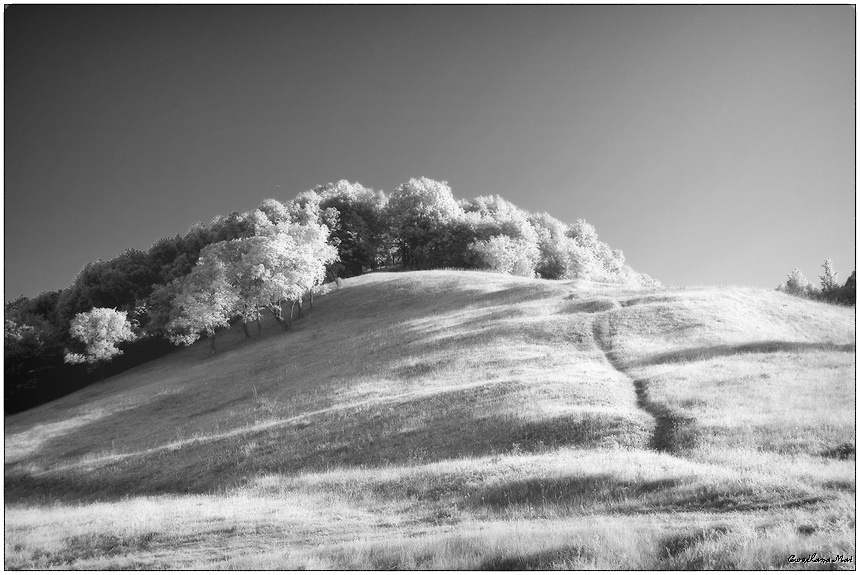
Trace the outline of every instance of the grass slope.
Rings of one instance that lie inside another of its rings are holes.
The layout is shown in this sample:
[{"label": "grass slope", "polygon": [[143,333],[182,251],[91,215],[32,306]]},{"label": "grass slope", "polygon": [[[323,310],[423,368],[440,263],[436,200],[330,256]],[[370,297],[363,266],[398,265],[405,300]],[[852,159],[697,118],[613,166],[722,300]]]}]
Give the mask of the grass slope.
[{"label": "grass slope", "polygon": [[208,342],[182,350],[61,399],[5,420],[5,568],[439,568],[443,569],[620,568],[774,568],[835,566],[821,563],[788,563],[788,557],[855,555],[854,311],[752,288],[640,289],[585,282],[554,282],[475,272],[434,271],[361,276],[326,296],[284,335],[274,323],[264,323],[262,337],[247,341],[238,327],[219,335],[219,356],[208,358]]}]

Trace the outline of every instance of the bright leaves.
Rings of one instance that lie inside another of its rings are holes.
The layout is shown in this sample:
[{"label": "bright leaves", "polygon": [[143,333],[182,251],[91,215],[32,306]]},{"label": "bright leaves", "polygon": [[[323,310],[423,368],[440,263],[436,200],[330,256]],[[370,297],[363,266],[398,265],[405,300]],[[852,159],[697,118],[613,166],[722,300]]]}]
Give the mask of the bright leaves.
[{"label": "bright leaves", "polygon": [[[582,219],[569,226],[545,214],[530,214],[497,195],[457,201],[447,183],[422,177],[411,179],[397,187],[390,196],[344,180],[305,191],[286,204],[273,199],[264,200],[255,211],[215,218],[210,226],[196,225],[183,237],[163,238],[146,254],[131,253],[120,262],[135,273],[133,285],[153,286],[149,291],[130,290],[124,307],[143,311],[134,315],[142,336],[163,335],[176,345],[190,345],[204,335],[209,336],[215,351],[215,333],[237,318],[241,319],[246,336],[250,338],[247,323],[260,320],[260,313],[268,310],[285,330],[289,328],[295,306],[321,285],[326,276],[355,275],[385,264],[417,269],[452,267],[493,270],[502,273],[551,279],[581,278],[620,283],[650,284],[653,280],[626,267],[623,255],[597,239],[595,228]],[[97,362],[119,353],[107,335],[86,354],[68,354],[67,362]],[[69,313],[86,305],[99,306],[85,298],[102,291],[81,288],[65,299]]]},{"label": "bright leaves", "polygon": [[114,357],[123,353],[116,344],[136,339],[126,313],[109,308],[94,308],[88,312],[78,313],[71,321],[70,334],[84,344],[86,349],[85,353],[66,352],[65,359],[66,363],[88,363],[92,364],[102,361],[109,361]]},{"label": "bright leaves", "polygon": [[[181,290],[173,302],[174,317],[168,325],[169,338],[176,345],[189,345],[197,340],[202,332],[212,337],[218,328],[229,326],[229,319],[234,313],[238,299],[236,291],[229,281],[227,275],[227,266],[208,248],[202,252],[199,260],[189,275],[181,280]],[[215,351],[214,338],[212,338],[212,350]]]},{"label": "bright leaves", "polygon": [[199,261],[190,274],[180,281],[180,292],[173,302],[172,319],[167,327],[170,339],[176,344],[190,345],[204,333],[211,337],[212,351],[215,352],[214,335],[217,329],[228,326],[231,317],[240,316],[245,323],[258,317],[260,310],[268,308],[285,330],[290,325],[282,316],[282,302],[296,303],[307,293],[324,280],[326,267],[337,258],[336,248],[327,243],[329,231],[325,225],[317,223],[316,214],[307,214],[306,223],[291,223],[284,221],[260,227],[258,235],[243,239],[218,242],[203,249]]}]

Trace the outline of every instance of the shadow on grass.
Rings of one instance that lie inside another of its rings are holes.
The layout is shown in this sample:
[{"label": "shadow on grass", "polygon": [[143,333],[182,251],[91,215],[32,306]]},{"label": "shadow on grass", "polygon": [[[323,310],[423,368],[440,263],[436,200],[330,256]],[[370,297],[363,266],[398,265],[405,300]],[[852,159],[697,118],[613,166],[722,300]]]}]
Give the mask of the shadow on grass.
[{"label": "shadow on grass", "polygon": [[[62,469],[34,472],[26,466],[6,468],[4,479],[6,501],[42,502],[55,500],[78,501],[112,500],[126,496],[176,494],[200,494],[234,487],[259,474],[324,470],[333,467],[348,467],[420,464],[457,458],[535,451],[567,446],[587,448],[615,446],[641,448],[647,445],[650,429],[647,423],[610,412],[575,412],[544,419],[530,420],[497,413],[499,403],[523,385],[515,382],[496,382],[485,386],[441,392],[432,396],[417,396],[377,405],[357,405],[297,419],[289,418],[231,434],[195,439],[170,447],[175,438],[167,437],[153,449],[135,453],[118,454]],[[84,427],[65,439],[74,445],[84,443],[90,430]],[[125,413],[114,414],[118,425]]]},{"label": "shadow on grass", "polygon": [[53,558],[61,563],[68,563],[72,561],[100,557],[108,557],[127,554],[139,551],[149,551],[153,546],[166,541],[157,533],[151,531],[143,534],[123,537],[119,537],[115,535],[100,533],[95,533],[71,537],[65,540],[66,547]]},{"label": "shadow on grass", "polygon": [[821,453],[821,456],[841,460],[856,459],[856,449],[854,443],[843,443],[833,448],[826,450]]},{"label": "shadow on grass", "polygon": [[654,355],[632,363],[631,367],[703,361],[715,358],[747,354],[786,352],[834,351],[845,352],[854,352],[854,343],[842,345],[824,342],[820,343],[776,341],[762,341],[735,345],[727,345],[707,346],[682,349],[660,354]]},{"label": "shadow on grass", "polygon": [[567,545],[561,547],[530,553],[522,553],[496,556],[484,560],[476,569],[481,570],[493,570],[512,571],[558,569],[574,569],[585,564],[593,563],[593,554],[585,547],[574,545]]},{"label": "shadow on grass", "polygon": [[[604,506],[610,511],[631,515],[646,515],[658,512],[669,513],[692,512],[721,513],[800,508],[815,505],[825,500],[821,497],[810,497],[801,492],[784,492],[764,493],[752,488],[730,487],[723,485],[698,485],[691,478],[671,478],[635,481],[623,480],[606,473],[552,478],[531,478],[469,490],[462,498],[462,505],[474,508],[486,508],[497,511],[514,506],[538,509],[560,509],[571,508],[589,510]],[[676,542],[670,549],[677,553],[681,543]]]},{"label": "shadow on grass", "polygon": [[565,305],[562,309],[562,313],[598,313],[620,307],[617,300],[606,298],[596,298],[583,301],[578,301]]},{"label": "shadow on grass", "polygon": [[551,283],[529,282],[499,290],[488,293],[475,294],[471,302],[477,307],[481,307],[508,304],[521,304],[537,300],[545,299],[559,295],[559,287]]},{"label": "shadow on grass", "polygon": [[653,498],[649,501],[638,502],[620,507],[625,514],[637,514],[683,512],[701,512],[720,513],[760,511],[801,508],[818,504],[827,499],[823,497],[811,497],[801,492],[788,492],[764,493],[752,488],[738,487],[731,490],[719,485],[700,487],[691,490],[683,489]]},{"label": "shadow on grass", "polygon": [[516,505],[533,507],[560,506],[565,507],[569,506],[587,508],[597,505],[622,501],[627,501],[671,489],[681,484],[682,480],[674,478],[643,481],[625,481],[608,474],[595,474],[580,477],[534,478],[513,481],[475,491],[467,496],[466,503],[474,507],[485,507],[497,510]]},{"label": "shadow on grass", "polygon": [[717,527],[704,528],[694,531],[676,534],[663,538],[658,544],[658,557],[660,561],[668,563],[668,567],[675,569],[692,570],[701,570],[711,567],[706,562],[706,557],[702,554],[689,553],[687,557],[681,557],[687,551],[703,543],[717,540],[729,532],[729,528],[725,526],[715,526]]}]

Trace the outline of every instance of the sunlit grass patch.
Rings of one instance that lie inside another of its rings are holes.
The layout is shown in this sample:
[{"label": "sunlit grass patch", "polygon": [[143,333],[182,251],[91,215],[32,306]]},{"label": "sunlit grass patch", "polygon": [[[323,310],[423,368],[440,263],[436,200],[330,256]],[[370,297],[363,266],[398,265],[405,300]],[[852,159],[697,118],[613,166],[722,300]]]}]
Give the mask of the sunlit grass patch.
[{"label": "sunlit grass patch", "polygon": [[[367,511],[356,508],[332,496],[309,494],[296,495],[282,494],[277,498],[250,497],[241,493],[223,495],[133,498],[110,503],[6,509],[6,568],[118,568],[129,562],[138,566],[164,567],[192,567],[249,550],[275,546],[274,538],[299,540],[337,538],[347,533],[363,533],[367,525],[376,523],[377,517]],[[162,561],[166,552],[172,555],[169,562]]]},{"label": "sunlit grass patch", "polygon": [[737,447],[749,447],[786,453],[801,452],[820,453],[851,442],[855,433],[854,354],[837,351],[810,349],[805,351],[742,354],[698,361],[654,365],[635,369],[634,373],[646,380],[652,398],[694,418],[704,441]]}]

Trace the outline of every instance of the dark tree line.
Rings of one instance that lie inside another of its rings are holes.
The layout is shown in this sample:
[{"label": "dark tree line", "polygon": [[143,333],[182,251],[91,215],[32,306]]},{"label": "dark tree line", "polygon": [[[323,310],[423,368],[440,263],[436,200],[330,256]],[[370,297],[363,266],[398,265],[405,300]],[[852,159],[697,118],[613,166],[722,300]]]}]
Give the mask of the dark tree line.
[{"label": "dark tree line", "polygon": [[84,365],[69,365],[64,362],[65,350],[79,350],[80,344],[69,335],[69,325],[75,315],[99,306],[126,311],[144,337],[124,345],[124,354],[104,367],[104,373],[109,376],[163,355],[175,347],[162,337],[155,321],[170,305],[165,298],[152,297],[157,290],[190,273],[203,248],[220,239],[234,239],[248,234],[242,215],[234,212],[225,218],[217,218],[209,225],[195,224],[185,235],[159,239],[145,252],[131,248],[113,259],[87,263],[66,289],[44,292],[32,298],[22,296],[4,305],[5,334],[4,341],[4,412],[13,413],[56,398],[86,386],[100,378],[100,374]]}]

